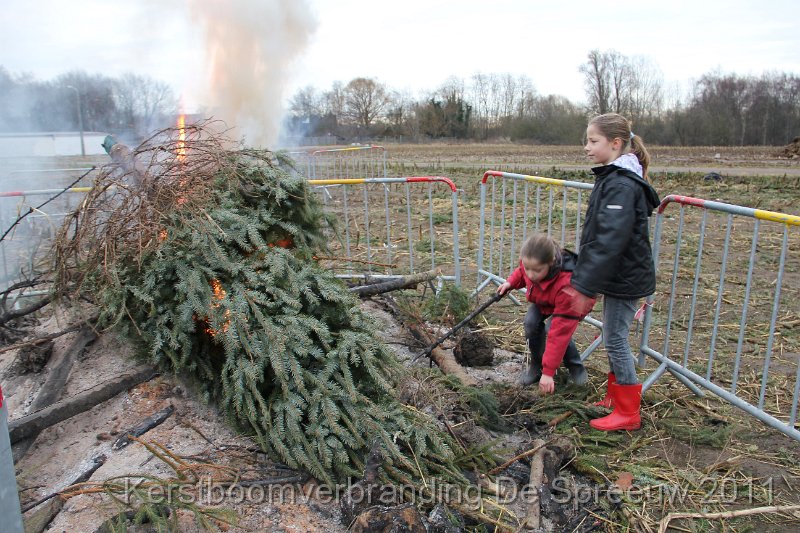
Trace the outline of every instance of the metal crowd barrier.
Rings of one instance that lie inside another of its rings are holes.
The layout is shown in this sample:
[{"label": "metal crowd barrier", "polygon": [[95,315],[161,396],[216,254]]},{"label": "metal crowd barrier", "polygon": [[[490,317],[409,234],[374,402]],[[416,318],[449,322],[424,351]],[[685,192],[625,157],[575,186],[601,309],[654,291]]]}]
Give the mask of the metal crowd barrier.
[{"label": "metal crowd barrier", "polygon": [[[488,171],[483,174],[480,192],[480,223],[477,259],[477,294],[491,284],[500,286],[519,264],[518,246],[526,239],[528,230],[545,233],[556,240],[562,247],[579,250],[584,191],[591,191],[593,184],[497,171]],[[602,344],[602,337],[598,334],[580,356],[584,360]],[[602,322],[588,315],[583,322],[602,330]],[[519,300],[512,295],[511,300],[520,305]],[[488,241],[488,255],[485,249]],[[488,178],[492,178],[490,187]]]},{"label": "metal crowd barrier", "polygon": [[15,471],[7,423],[8,412],[6,403],[3,398],[2,389],[0,387],[0,518],[2,522],[1,531],[11,533],[23,533],[23,525]]},{"label": "metal crowd barrier", "polygon": [[[518,265],[518,257],[515,253],[517,244],[525,240],[528,228],[532,226],[534,232],[544,232],[555,239],[564,247],[570,247],[574,239],[574,251],[578,248],[581,229],[583,191],[593,189],[593,184],[488,170],[483,175],[480,192],[480,229],[477,262],[479,291],[491,282],[499,285]],[[561,209],[554,217],[556,189],[561,189],[559,202]],[[488,259],[484,251],[487,237],[489,242]],[[559,239],[554,235],[555,225],[560,228]],[[543,203],[546,207],[546,224],[543,215]],[[490,192],[488,184],[489,178],[493,178]],[[497,178],[501,180],[500,191],[497,186]],[[487,196],[489,201],[487,214]],[[501,202],[500,208],[495,207]]]},{"label": "metal crowd barrier", "polygon": [[[645,390],[668,370],[699,395],[698,385],[768,425],[799,441],[800,433],[796,428],[800,380],[800,356],[795,348],[785,356],[782,347],[785,333],[800,324],[798,282],[786,283],[787,272],[795,276],[800,266],[800,257],[788,251],[800,247],[800,217],[684,196],[671,195],[664,198],[657,212],[653,251],[656,267],[671,268],[668,289],[660,284],[655,297],[648,298],[641,341],[640,365],[648,355],[660,364],[643,384]],[[783,377],[789,384],[793,373],[792,395],[787,397],[785,389],[775,381]],[[673,204],[679,204],[677,216],[667,217],[666,208]],[[698,233],[689,233],[686,227],[699,222]],[[700,220],[688,221],[689,209],[695,215],[700,211]],[[749,403],[748,396],[758,400]]]},{"label": "metal crowd barrier", "polygon": [[[76,207],[75,194],[83,195],[89,191],[91,187],[72,187],[0,192],[0,235],[10,228],[21,215],[33,210],[20,224],[16,225],[0,244],[0,259],[2,271],[0,275],[0,289],[4,289],[20,279],[23,269],[27,269],[29,275],[35,271],[36,254],[42,244],[50,239],[54,235],[61,223],[62,219]],[[63,195],[40,209],[35,208],[37,204],[60,193]],[[30,290],[25,296],[31,296]]]},{"label": "metal crowd barrier", "polygon": [[306,151],[293,151],[287,153],[295,160],[299,173],[304,171],[307,178],[316,180],[325,179],[344,179],[356,176],[368,178],[387,178],[386,149],[382,146],[372,145],[321,149]]},{"label": "metal crowd barrier", "polygon": [[[800,217],[672,194],[664,199],[657,213],[652,243],[658,279],[656,294],[645,300],[638,365],[644,366],[648,356],[660,364],[642,383],[645,390],[667,371],[701,397],[706,390],[798,441],[800,433],[796,428],[800,390],[800,359],[795,340],[784,335],[800,323],[800,285],[785,281],[800,271],[800,260],[788,251],[800,249],[800,232],[791,230],[800,225]],[[485,172],[481,183],[480,224],[476,294],[490,284],[500,285],[519,263],[515,245],[526,238],[526,229],[546,233],[566,247],[579,247],[583,201],[582,191],[593,189],[593,184],[493,171]],[[681,205],[677,215],[671,217],[664,211],[672,202]],[[602,342],[599,336],[582,355],[583,360]],[[587,316],[587,322],[602,329],[602,323]],[[700,224],[697,232],[686,229],[692,223]],[[702,213],[686,214],[689,207]]]},{"label": "metal crowd barrier", "polygon": [[[449,178],[436,176],[388,178],[353,178],[309,180],[309,184],[316,186],[326,200],[326,210],[337,216],[340,223],[338,239],[331,238],[330,244],[332,252],[344,253],[339,259],[347,264],[346,273],[337,274],[342,278],[388,277],[413,273],[422,270],[441,268],[447,271],[439,280],[451,280],[460,286],[461,272],[459,249],[458,195],[457,187]],[[449,190],[449,203],[445,193],[434,192],[433,184],[445,184]],[[452,246],[447,243],[448,236]]]}]

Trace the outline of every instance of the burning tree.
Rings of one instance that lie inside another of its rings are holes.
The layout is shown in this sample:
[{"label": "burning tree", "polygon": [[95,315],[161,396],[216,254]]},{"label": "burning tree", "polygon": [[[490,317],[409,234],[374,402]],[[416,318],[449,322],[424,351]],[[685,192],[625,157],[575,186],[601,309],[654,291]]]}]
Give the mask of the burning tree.
[{"label": "burning tree", "polygon": [[399,370],[396,361],[373,333],[376,327],[341,282],[315,261],[313,254],[325,246],[324,228],[330,223],[302,178],[291,176],[272,152],[235,147],[205,125],[160,132],[131,153],[117,153],[117,163],[102,171],[80,209],[67,220],[56,242],[56,287],[60,295],[90,297],[100,309],[100,327],[120,326],[140,342],[150,361],[169,371],[188,375],[211,401],[215,401],[237,426],[270,454],[327,482],[361,475],[368,452],[377,444],[382,452],[384,481],[405,482],[421,475],[465,482],[455,465],[450,438],[436,427],[432,420],[397,401],[392,392]]}]

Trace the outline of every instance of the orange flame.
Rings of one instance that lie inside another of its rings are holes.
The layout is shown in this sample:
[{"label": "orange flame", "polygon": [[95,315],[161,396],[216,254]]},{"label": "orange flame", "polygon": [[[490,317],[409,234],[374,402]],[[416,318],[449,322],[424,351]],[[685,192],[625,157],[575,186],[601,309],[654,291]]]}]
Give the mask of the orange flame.
[{"label": "orange flame", "polygon": [[178,135],[177,150],[177,157],[180,162],[184,162],[186,155],[186,149],[185,142],[186,138],[185,125],[185,114],[180,114],[177,120]]},{"label": "orange flame", "polygon": [[[215,303],[211,303],[213,308],[217,308],[220,306],[220,302],[225,298],[226,293],[218,279],[212,279],[211,284],[213,295],[213,299]],[[219,330],[214,329],[209,323],[209,319],[206,318],[207,327],[205,329],[208,334],[212,337],[216,337],[218,334],[226,332],[230,324],[230,310],[226,310],[224,314],[226,318],[225,322]]]}]

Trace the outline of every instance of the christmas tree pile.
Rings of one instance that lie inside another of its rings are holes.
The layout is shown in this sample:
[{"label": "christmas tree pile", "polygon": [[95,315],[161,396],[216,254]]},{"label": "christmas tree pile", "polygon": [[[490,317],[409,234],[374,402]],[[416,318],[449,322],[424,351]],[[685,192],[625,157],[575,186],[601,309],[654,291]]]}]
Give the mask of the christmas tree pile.
[{"label": "christmas tree pile", "polygon": [[57,286],[62,294],[90,296],[101,310],[101,327],[121,326],[142,342],[150,360],[166,370],[190,376],[211,400],[217,403],[236,425],[275,458],[330,482],[361,475],[368,452],[377,443],[382,452],[384,481],[407,483],[424,475],[462,481],[448,439],[430,419],[396,401],[392,391],[398,368],[387,348],[372,335],[375,327],[343,284],[315,261],[314,254],[324,246],[326,219],[303,178],[288,174],[269,151],[233,149],[201,127],[183,131],[164,131],[102,172],[81,208],[66,223],[56,244]]}]

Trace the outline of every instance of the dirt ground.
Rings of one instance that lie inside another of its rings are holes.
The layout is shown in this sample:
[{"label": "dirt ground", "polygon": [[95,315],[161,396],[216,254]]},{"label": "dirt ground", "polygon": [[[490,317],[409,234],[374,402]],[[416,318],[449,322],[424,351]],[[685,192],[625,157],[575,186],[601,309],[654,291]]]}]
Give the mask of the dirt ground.
[{"label": "dirt ground", "polygon": [[[420,167],[493,169],[504,170],[508,168],[549,169],[554,167],[564,170],[587,170],[588,165],[582,148],[577,142],[575,146],[553,146],[510,144],[443,144],[413,145],[397,144],[387,145],[387,161],[391,164],[413,164]],[[800,176],[800,159],[789,156],[783,147],[683,147],[647,146],[651,156],[652,171],[657,173],[686,172],[706,173],[715,172],[728,176],[754,176],[777,175]]]},{"label": "dirt ground", "polygon": [[[800,444],[765,428],[752,426],[741,414],[712,400],[697,400],[674,382],[667,382],[654,394],[650,394],[643,408],[643,430],[622,436],[623,450],[612,447],[601,452],[597,472],[613,481],[630,472],[638,484],[645,480],[643,465],[663,473],[667,486],[684,490],[681,508],[727,504],[727,508],[744,508],[763,503],[778,505],[797,502],[800,483]],[[173,478],[176,472],[137,442],[117,451],[110,447],[120,433],[161,409],[173,405],[175,413],[141,438],[147,443],[156,444],[185,461],[224,465],[240,470],[244,479],[257,479],[276,466],[255,450],[252,440],[236,434],[215,409],[201,400],[179,376],[160,376],[43,432],[17,466],[23,506],[62,488],[99,454],[107,457],[105,464],[91,476],[90,483],[128,475]],[[261,497],[261,493],[211,497],[210,503],[235,511],[237,526],[224,529],[230,531],[346,531],[337,503],[314,494],[314,481],[297,483],[298,493],[283,500]],[[137,365],[131,347],[111,333],[100,336],[86,351],[71,373],[64,395],[72,395]],[[534,406],[514,412],[515,430],[502,434],[472,424],[456,430],[460,437],[471,442],[493,442],[502,457],[509,457],[528,448],[533,438],[548,429]],[[46,531],[59,532],[91,532],[120,510],[103,494],[84,494],[70,498]],[[684,437],[671,435],[663,419],[665,401],[685,408],[687,423],[701,411],[713,423],[735,427],[722,443],[706,445],[687,442]],[[14,351],[0,354],[0,369],[12,419],[23,415],[47,374],[21,374],[16,368]],[[365,310],[383,324],[379,333],[405,365],[420,349],[404,328],[380,303],[364,302]],[[482,387],[514,384],[521,367],[521,354],[496,348],[492,366],[466,369]],[[599,354],[587,361],[591,384],[576,393],[574,386],[563,389],[562,406],[556,400],[554,412],[563,413],[574,399],[601,397],[604,361]],[[748,521],[739,530],[734,522],[730,531],[747,531],[753,524],[766,531],[800,531],[800,512],[794,519],[784,516]],[[574,417],[557,426],[556,431],[579,441],[589,433],[587,421]],[[572,510],[602,525],[606,519],[602,507],[587,499]],[[180,531],[200,531],[189,511],[180,513]],[[567,465],[560,475],[569,480],[580,479],[587,466]],[[70,335],[58,339],[52,356],[57,358],[70,342]],[[39,335],[59,328],[52,317],[37,328]],[[524,504],[511,502],[509,511],[524,517]],[[611,531],[625,530],[613,522],[606,524]],[[635,499],[631,504],[634,514],[639,503]],[[583,490],[598,486],[588,481]],[[454,344],[448,341],[443,347],[450,350]],[[505,399],[506,412],[514,411]],[[580,525],[575,531],[589,531]],[[427,366],[423,359],[416,366]],[[530,397],[530,389],[522,397]]]},{"label": "dirt ground", "polygon": [[[156,457],[144,445],[135,442],[118,451],[111,446],[122,431],[133,428],[150,415],[168,406],[176,409],[166,421],[141,437],[145,442],[157,445],[188,462],[199,461],[237,468],[246,479],[272,465],[247,437],[237,435],[215,408],[206,403],[178,376],[159,376],[89,410],[43,431],[28,452],[16,465],[23,508],[45,496],[64,489],[95,457],[106,456],[105,463],[89,478],[89,483],[101,483],[119,476],[151,476],[163,479],[175,478],[175,471]],[[298,492],[281,502],[276,494],[272,499],[259,493],[210,496],[205,500],[234,511],[237,525],[224,530],[271,532],[346,531],[347,527],[341,523],[341,512],[335,501],[314,495],[314,480],[298,484]],[[131,347],[112,332],[100,336],[75,363],[62,396],[69,397],[139,365]],[[69,499],[46,531],[57,532],[92,532],[121,510],[105,494],[82,494]],[[47,376],[47,370],[40,373],[21,372],[16,350],[0,354],[0,374],[12,421],[28,413],[28,408]],[[365,301],[365,310],[383,325],[378,335],[393,349],[400,362],[409,363],[418,350],[409,348],[414,341],[400,323],[380,305]],[[497,349],[493,366],[467,369],[482,384],[502,382],[512,384],[519,371],[520,359],[516,354]],[[526,430],[502,436],[478,427],[468,427],[458,431],[465,439],[494,440],[511,449],[522,449],[531,439]],[[38,336],[64,328],[64,318],[49,317],[34,330]],[[69,334],[57,339],[51,358],[58,360],[77,334]],[[201,531],[188,511],[180,515],[182,532]],[[517,507],[516,512],[524,514],[524,507]],[[415,364],[426,366],[424,359]]]},{"label": "dirt ground", "polygon": [[[564,469],[566,476],[590,476],[598,483],[632,477],[634,485],[679,487],[686,490],[683,501],[667,503],[657,497],[627,502],[627,526],[596,510],[589,518],[598,529],[655,531],[656,519],[673,510],[706,511],[800,504],[800,444],[711,397],[699,400],[675,380],[665,377],[646,395],[643,406],[643,429],[607,443],[588,429],[587,421],[575,415],[556,425],[554,431],[575,438],[579,456]],[[256,479],[277,466],[255,451],[251,440],[236,434],[213,407],[204,403],[180,377],[162,376],[44,431],[17,467],[23,506],[66,486],[91,459],[105,454],[106,462],[90,479],[97,482],[124,475],[150,475],[165,479],[176,476],[174,470],[137,442],[117,451],[110,447],[119,434],[169,404],[176,410],[164,423],[142,436],[146,442],[159,444],[184,460],[233,467]],[[741,179],[707,183],[690,176],[667,182],[682,187],[682,193],[733,202],[741,198],[744,205],[797,213],[797,194],[762,181],[752,187],[747,176],[800,177],[800,160],[781,157],[779,147],[690,148],[653,147],[654,171],[677,174],[714,172]],[[487,168],[528,172],[539,169],[587,170],[580,148],[509,145],[393,145],[388,147],[391,175],[416,175],[415,169],[450,169],[458,184],[473,185]],[[312,496],[305,502],[296,497],[292,502],[226,500],[221,504],[235,510],[239,524],[229,531],[346,531],[337,504]],[[539,407],[532,406],[526,393],[504,403],[505,414],[519,424],[510,434],[502,434],[477,427],[475,440],[497,441],[507,458],[521,449],[552,419],[575,403],[600,397],[606,369],[603,353],[589,358],[590,384],[582,392],[569,388]],[[68,397],[136,366],[131,345],[108,333],[94,342],[77,362],[63,394]],[[524,311],[510,308],[481,324],[497,343],[492,366],[467,369],[482,385],[512,385],[519,371],[522,351],[516,329]],[[47,531],[93,531],[119,510],[102,494],[83,494],[69,499]],[[669,531],[800,531],[800,513],[793,511],[781,514],[769,513],[745,519],[677,521]],[[0,376],[12,419],[26,414],[46,375],[22,372],[15,360],[16,352],[0,353]],[[419,350],[397,322],[383,307],[367,303],[368,312],[384,323],[380,334],[405,363]],[[64,329],[67,316],[48,317],[35,328],[36,335]],[[181,531],[199,531],[188,511],[181,516]],[[53,356],[57,358],[72,341],[69,335],[56,340]],[[700,440],[685,429],[712,428],[712,436]],[[313,492],[313,480],[299,484],[307,492]],[[89,161],[50,161],[53,166]],[[782,355],[794,369],[791,351]]]}]

